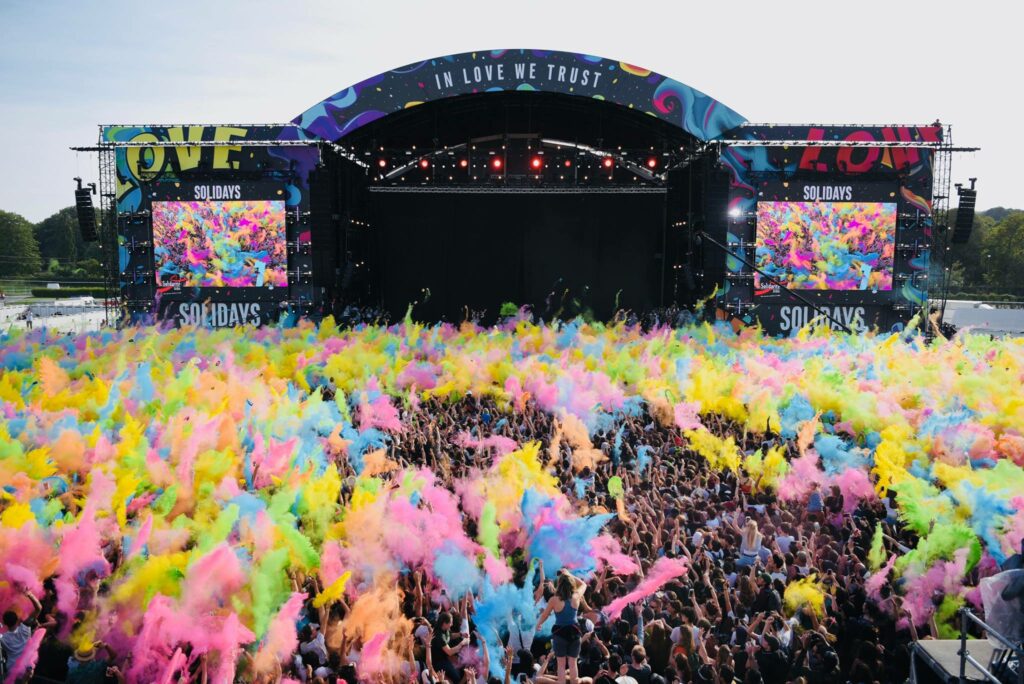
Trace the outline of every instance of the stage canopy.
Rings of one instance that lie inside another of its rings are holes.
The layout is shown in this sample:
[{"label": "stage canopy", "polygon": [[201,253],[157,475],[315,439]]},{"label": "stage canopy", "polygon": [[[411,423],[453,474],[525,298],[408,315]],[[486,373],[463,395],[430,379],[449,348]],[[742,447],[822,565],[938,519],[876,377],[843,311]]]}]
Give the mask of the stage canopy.
[{"label": "stage canopy", "polygon": [[312,137],[335,142],[372,122],[394,113],[426,103],[478,93],[512,91],[534,91],[570,95],[606,101],[656,117],[703,141],[719,139],[723,134],[745,122],[745,118],[725,105],[702,92],[666,76],[627,63],[592,55],[542,50],[494,50],[445,56],[414,63],[382,73],[339,91],[311,107],[292,121]]}]

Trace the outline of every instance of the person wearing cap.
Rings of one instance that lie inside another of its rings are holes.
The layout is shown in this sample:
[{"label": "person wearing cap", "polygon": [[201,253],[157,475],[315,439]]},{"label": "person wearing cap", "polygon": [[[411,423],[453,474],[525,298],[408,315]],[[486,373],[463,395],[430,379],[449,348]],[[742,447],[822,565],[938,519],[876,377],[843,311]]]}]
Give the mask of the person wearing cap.
[{"label": "person wearing cap", "polygon": [[125,680],[120,668],[109,666],[111,657],[109,651],[104,643],[98,642],[92,644],[83,644],[79,646],[68,660],[68,672],[65,680],[65,684],[105,684],[109,677],[122,684]]},{"label": "person wearing cap", "polygon": [[782,599],[778,592],[774,589],[772,577],[768,573],[762,572],[757,575],[756,583],[758,588],[758,592],[752,607],[753,611],[760,613],[767,612],[777,612],[782,610]]}]

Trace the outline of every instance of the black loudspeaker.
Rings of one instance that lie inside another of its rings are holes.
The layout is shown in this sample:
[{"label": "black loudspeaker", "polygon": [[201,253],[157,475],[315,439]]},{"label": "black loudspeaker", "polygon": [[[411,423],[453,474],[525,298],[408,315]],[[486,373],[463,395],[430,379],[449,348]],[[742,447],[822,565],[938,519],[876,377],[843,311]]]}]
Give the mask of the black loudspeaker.
[{"label": "black loudspeaker", "polygon": [[968,188],[958,187],[959,203],[956,214],[956,218],[951,239],[952,244],[963,244],[968,242],[972,231],[974,221],[977,192],[974,188]]},{"label": "black loudspeaker", "polygon": [[76,211],[81,235],[84,241],[89,242],[94,242],[98,240],[98,236],[94,210],[92,200],[90,188],[75,189]]}]

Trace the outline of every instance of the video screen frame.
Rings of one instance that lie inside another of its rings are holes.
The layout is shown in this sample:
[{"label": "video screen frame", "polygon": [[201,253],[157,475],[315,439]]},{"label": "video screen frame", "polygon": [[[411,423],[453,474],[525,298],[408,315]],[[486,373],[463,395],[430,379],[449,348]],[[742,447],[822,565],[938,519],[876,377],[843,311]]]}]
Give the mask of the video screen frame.
[{"label": "video screen frame", "polygon": [[[239,193],[225,193],[227,199],[155,198],[151,203],[154,264],[154,277],[158,288],[217,288],[268,289],[288,287],[287,206],[283,197],[272,197],[272,193],[264,190],[261,198],[242,199]],[[198,191],[205,186],[196,186],[195,197],[218,196]]]},{"label": "video screen frame", "polygon": [[[889,292],[893,287],[898,207],[895,199],[860,199],[848,192],[841,195],[841,201],[804,200],[798,195],[794,198],[759,199],[756,208],[755,247],[755,265],[791,290],[827,292]],[[755,291],[777,291],[778,286],[755,270],[754,277]]]}]

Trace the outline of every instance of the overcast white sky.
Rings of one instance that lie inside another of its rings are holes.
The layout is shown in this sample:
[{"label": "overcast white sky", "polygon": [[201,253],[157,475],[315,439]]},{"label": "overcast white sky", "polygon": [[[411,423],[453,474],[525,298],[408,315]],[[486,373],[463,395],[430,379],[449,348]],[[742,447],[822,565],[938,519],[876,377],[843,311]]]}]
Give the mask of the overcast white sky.
[{"label": "overcast white sky", "polygon": [[644,66],[700,89],[755,122],[794,123],[953,123],[955,144],[983,147],[981,152],[956,156],[953,179],[979,176],[979,207],[1024,207],[1024,133],[1021,129],[1024,2],[875,0],[796,2],[704,2],[517,0],[500,3],[482,1],[177,0],[173,2],[49,0],[0,0],[0,208],[37,221],[72,202],[73,175],[96,179],[95,156],[68,151],[70,146],[95,142],[98,123],[258,123],[287,121],[320,99],[370,75],[422,59],[472,50],[527,48],[585,52]]}]

